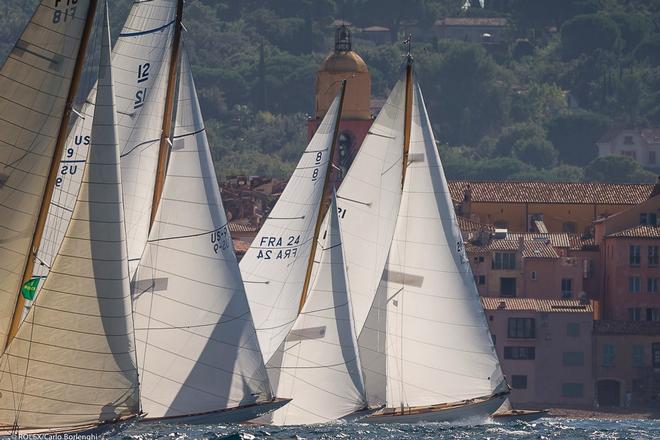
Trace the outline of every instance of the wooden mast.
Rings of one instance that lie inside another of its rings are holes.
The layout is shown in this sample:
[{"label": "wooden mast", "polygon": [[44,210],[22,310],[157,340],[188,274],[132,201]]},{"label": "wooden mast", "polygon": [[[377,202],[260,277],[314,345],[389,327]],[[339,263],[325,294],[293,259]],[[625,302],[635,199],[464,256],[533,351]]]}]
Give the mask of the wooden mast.
[{"label": "wooden mast", "polygon": [[[41,203],[34,232],[30,246],[30,253],[25,265],[21,287],[32,278],[35,260],[43,235],[54,189],[59,170],[60,160],[62,156],[67,137],[68,128],[74,102],[82,73],[85,56],[97,6],[97,0],[90,1],[73,72],[70,87],[66,98],[64,112],[60,124],[54,151],[52,156],[44,194]],[[8,335],[5,342],[5,349],[17,332],[20,324],[25,303],[25,299],[19,292]]]},{"label": "wooden mast", "polygon": [[177,5],[175,28],[172,44],[165,104],[159,149],[157,166],[150,218],[150,228],[153,226],[164,187],[167,164],[169,159],[170,145],[170,138],[173,126],[174,102],[176,90],[178,62],[180,51],[183,5],[183,0],[178,0]]},{"label": "wooden mast", "polygon": [[412,111],[413,73],[413,58],[411,54],[412,37],[410,34],[407,39],[403,42],[407,46],[406,63],[405,106],[404,115],[404,133],[403,156],[402,179],[401,183],[403,188],[408,163],[410,142]]},{"label": "wooden mast", "polygon": [[345,92],[347,80],[343,79],[341,83],[340,90],[340,97],[330,150],[328,164],[323,186],[322,194],[315,226],[314,234],[311,244],[311,251],[308,260],[306,272],[299,307],[299,313],[304,306],[309,288],[316,249],[322,223],[325,215],[326,196],[330,184],[330,180],[339,132],[339,127],[342,114]]}]

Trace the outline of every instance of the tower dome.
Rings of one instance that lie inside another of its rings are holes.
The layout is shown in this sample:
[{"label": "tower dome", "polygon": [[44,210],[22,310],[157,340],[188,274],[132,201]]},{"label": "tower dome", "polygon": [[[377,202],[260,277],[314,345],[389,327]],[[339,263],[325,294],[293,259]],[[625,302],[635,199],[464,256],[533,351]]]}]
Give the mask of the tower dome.
[{"label": "tower dome", "polygon": [[333,52],[327,56],[317,74],[316,83],[316,103],[315,114],[316,118],[323,118],[336,94],[343,79],[347,79],[347,87],[343,109],[343,118],[350,119],[371,119],[370,104],[371,83],[369,71],[366,64],[358,54],[352,50],[352,44],[351,33],[347,26],[343,25],[335,31],[335,47]]}]

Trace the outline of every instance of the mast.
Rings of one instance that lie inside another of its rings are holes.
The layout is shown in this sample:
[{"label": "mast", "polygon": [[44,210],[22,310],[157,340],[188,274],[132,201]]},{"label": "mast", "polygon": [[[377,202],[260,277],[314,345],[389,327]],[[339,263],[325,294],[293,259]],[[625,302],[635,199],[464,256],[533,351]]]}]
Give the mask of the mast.
[{"label": "mast", "polygon": [[339,106],[336,117],[332,141],[329,156],[328,169],[325,176],[321,198],[313,236],[311,244],[311,250],[309,256],[299,307],[299,313],[304,305],[309,287],[319,234],[324,217],[323,209],[325,205],[325,200],[329,185],[339,131],[339,127],[341,118],[347,80],[341,80]]},{"label": "mast", "polygon": [[[41,202],[34,233],[30,245],[31,254],[28,258],[24,269],[21,287],[32,278],[35,259],[42,239],[54,189],[59,170],[60,160],[62,156],[67,137],[67,132],[75,98],[82,74],[84,61],[90,35],[92,30],[98,0],[90,0],[86,18],[73,72],[71,84],[67,95],[64,112],[60,124],[53,155],[51,161],[44,194]],[[19,292],[11,324],[4,348],[6,348],[16,334],[20,324],[25,303],[25,299]]]},{"label": "mast", "polygon": [[410,34],[403,44],[407,47],[406,62],[406,73],[404,123],[403,163],[401,184],[403,189],[408,162],[410,143],[411,124],[412,116],[412,102],[413,68],[413,58],[411,54],[412,38]]},{"label": "mast", "polygon": [[165,108],[163,119],[158,158],[154,190],[150,218],[150,229],[154,222],[163,191],[170,148],[170,139],[173,123],[174,103],[176,91],[177,77],[177,67],[180,51],[183,5],[183,0],[177,0],[177,6],[176,19],[172,47],[168,77],[168,81],[166,93]]}]

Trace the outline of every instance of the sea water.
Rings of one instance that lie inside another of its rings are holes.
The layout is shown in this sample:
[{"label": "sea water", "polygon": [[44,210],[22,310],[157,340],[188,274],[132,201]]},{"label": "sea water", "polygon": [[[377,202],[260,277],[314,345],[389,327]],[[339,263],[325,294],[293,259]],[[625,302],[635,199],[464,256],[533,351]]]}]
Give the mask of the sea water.
[{"label": "sea water", "polygon": [[360,440],[403,440],[434,439],[461,440],[466,439],[489,440],[520,440],[531,439],[540,440],[563,439],[626,439],[635,440],[660,439],[660,420],[641,420],[637,419],[617,420],[553,418],[543,418],[533,422],[514,421],[505,423],[493,422],[477,425],[458,425],[438,423],[428,424],[400,425],[396,424],[374,425],[353,422],[349,423],[340,422],[323,425],[288,427],[265,427],[232,425],[193,426],[160,424],[136,426],[128,429],[113,439],[134,440],[150,440],[154,439],[177,440],[199,439],[212,440],[230,439],[261,440],[291,439],[302,440],[329,440],[333,439]]}]

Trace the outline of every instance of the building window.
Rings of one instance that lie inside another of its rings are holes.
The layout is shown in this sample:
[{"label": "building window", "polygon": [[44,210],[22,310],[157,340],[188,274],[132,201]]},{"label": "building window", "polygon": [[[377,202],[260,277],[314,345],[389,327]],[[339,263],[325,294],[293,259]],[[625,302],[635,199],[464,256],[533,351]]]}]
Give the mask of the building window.
[{"label": "building window", "polygon": [[577,227],[576,223],[574,222],[564,222],[562,226],[563,232],[568,233],[576,233]]},{"label": "building window", "polygon": [[641,321],[641,308],[637,307],[632,307],[634,308],[628,308],[628,320],[631,321]]},{"label": "building window", "polygon": [[507,229],[508,227],[508,222],[504,220],[498,220],[494,222],[494,224],[495,228],[502,229]]},{"label": "building window", "polygon": [[479,285],[484,285],[485,283],[485,279],[486,279],[485,275],[475,275],[474,278],[476,284]]},{"label": "building window", "polygon": [[651,266],[657,266],[659,261],[658,246],[648,246],[648,265]]},{"label": "building window", "polygon": [[602,366],[605,367],[612,367],[614,366],[615,358],[615,347],[612,345],[608,344],[604,344],[603,347],[603,359]]},{"label": "building window", "polygon": [[475,256],[474,259],[475,263],[480,263],[484,262],[484,256],[482,255],[478,256]]},{"label": "building window", "polygon": [[516,278],[506,277],[500,277],[500,295],[504,297],[516,297]]},{"label": "building window", "polygon": [[526,338],[530,339],[535,338],[535,318],[508,318],[508,337],[514,339],[522,338]]},{"label": "building window", "polygon": [[584,366],[584,352],[563,352],[563,366]]},{"label": "building window", "polygon": [[638,245],[630,245],[629,250],[629,264],[632,266],[639,266],[640,264],[641,259],[640,252],[640,246]]},{"label": "building window", "polygon": [[647,281],[647,292],[650,293],[657,293],[658,291],[658,278],[648,278]]},{"label": "building window", "polygon": [[573,398],[579,398],[583,397],[583,383],[562,383],[562,397]]},{"label": "building window", "polygon": [[562,298],[567,299],[572,297],[572,279],[562,279],[561,282],[561,288]]},{"label": "building window", "polygon": [[568,323],[566,327],[566,332],[567,336],[572,337],[579,337],[580,335],[580,324],[578,323]]},{"label": "building window", "polygon": [[504,358],[514,360],[535,360],[535,347],[510,347],[504,346]]},{"label": "building window", "polygon": [[634,138],[630,135],[626,135],[625,137],[624,135],[624,144],[627,145],[632,145],[634,144],[633,139]]},{"label": "building window", "polygon": [[656,151],[649,151],[649,161],[648,159],[649,164],[656,164]]},{"label": "building window", "polygon": [[640,213],[640,224],[643,225],[647,225],[656,226],[657,224],[657,214],[655,213]]},{"label": "building window", "polygon": [[636,151],[630,150],[624,150],[620,153],[624,156],[629,157],[635,160],[636,160]]},{"label": "building window", "polygon": [[638,276],[633,276],[629,277],[629,292],[632,293],[639,293],[641,290],[641,278]]},{"label": "building window", "polygon": [[531,274],[531,280],[537,280],[537,273],[536,271],[532,271]]},{"label": "building window", "polygon": [[644,367],[644,346],[642,345],[633,345],[632,348],[633,366],[636,367]]},{"label": "building window", "polygon": [[659,321],[660,319],[660,309],[656,308],[647,308],[646,311],[646,320],[649,321]]},{"label": "building window", "polygon": [[516,252],[495,252],[492,264],[492,269],[509,270],[515,270],[516,266]]},{"label": "building window", "polygon": [[513,389],[527,389],[527,376],[525,375],[512,375],[511,378],[511,385]]}]

